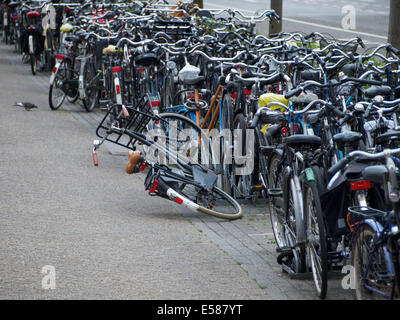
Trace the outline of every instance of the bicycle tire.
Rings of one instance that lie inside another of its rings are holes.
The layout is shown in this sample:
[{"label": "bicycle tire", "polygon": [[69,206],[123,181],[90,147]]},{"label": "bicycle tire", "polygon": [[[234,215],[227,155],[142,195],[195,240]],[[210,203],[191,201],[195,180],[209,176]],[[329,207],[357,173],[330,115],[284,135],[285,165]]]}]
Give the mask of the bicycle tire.
[{"label": "bicycle tire", "polygon": [[[233,157],[232,152],[226,152],[231,146],[227,144],[223,135],[221,135],[220,145],[221,151],[220,153],[221,157],[220,161],[221,175],[222,190],[232,195],[232,161]],[[233,119],[233,115],[232,102],[229,93],[226,93],[223,98],[221,114],[221,128],[230,130],[231,137],[232,137]],[[230,155],[231,160],[226,158],[226,154]],[[232,144],[232,139],[230,141]]]},{"label": "bicycle tire", "polygon": [[320,196],[316,182],[310,182],[305,185],[304,198],[304,203],[305,215],[307,222],[307,255],[309,259],[315,285],[319,298],[324,299],[327,293],[328,279],[328,260],[327,245],[325,224],[320,201]]},{"label": "bicycle tire", "polygon": [[[60,108],[64,101],[67,96],[65,92],[58,88],[58,80],[63,80],[67,79],[68,75],[68,66],[69,62],[66,61],[68,60],[63,60],[60,64],[54,76],[54,79],[53,84],[50,85],[49,90],[48,99],[49,97],[49,105],[52,110],[56,110]],[[54,96],[55,90],[59,90],[61,94],[60,97],[62,98],[56,103],[54,103]]]},{"label": "bicycle tire", "polygon": [[[234,185],[233,190],[234,188],[233,194],[235,199],[240,198],[249,199],[250,197],[251,179],[250,175],[236,175],[236,168],[241,166],[236,163],[235,158],[237,157],[233,156],[233,167],[232,172],[233,176],[232,180]],[[246,151],[247,142],[246,135],[246,130],[247,126],[246,122],[245,117],[242,113],[238,113],[234,119],[233,127],[236,131],[237,129],[242,130],[240,134],[242,136],[241,141],[242,145],[241,152],[242,156]],[[237,139],[234,139],[234,150],[237,150],[235,143]]]},{"label": "bicycle tire", "polygon": [[[380,290],[384,290],[389,297],[393,288],[394,279],[388,279],[388,281],[383,281],[384,274],[390,274],[386,265],[382,246],[373,248],[373,244],[376,233],[369,225],[364,224],[359,227],[354,236],[352,255],[352,260],[354,268],[355,290],[355,296],[357,300],[376,300],[385,299],[384,297],[371,291],[365,287],[366,282],[370,286]],[[368,272],[366,267],[369,264]],[[373,256],[370,255],[372,251]]]},{"label": "bicycle tire", "polygon": [[[274,206],[278,204],[276,204],[276,198],[273,198],[269,203],[270,219],[273,232],[276,244],[278,248],[286,247],[287,245],[284,235],[284,224],[283,222],[284,218],[282,214],[283,212],[283,207],[278,208]],[[273,189],[278,189],[282,190],[282,178],[283,170],[282,166],[279,167],[281,161],[281,157],[277,154],[273,154],[269,161],[268,168],[268,172],[270,185],[269,187]]]},{"label": "bicycle tire", "polygon": [[80,74],[83,78],[82,80],[83,84],[83,89],[85,93],[85,97],[82,101],[83,105],[87,112],[92,112],[98,103],[99,97],[99,91],[97,88],[97,84],[92,83],[96,76],[96,72],[92,60],[87,60],[81,65],[81,69]]},{"label": "bicycle tire", "polygon": [[[182,204],[192,210],[220,218],[231,220],[235,220],[241,218],[243,213],[241,207],[238,202],[225,192],[215,186],[209,191],[200,189],[191,184],[186,181],[180,188],[175,185],[173,186],[167,183],[166,184],[170,189],[165,190],[167,195],[170,199]],[[231,206],[234,212],[227,212]],[[216,196],[219,196],[219,200],[216,200]],[[178,197],[181,201],[175,201]],[[215,209],[216,205],[218,206],[218,210]],[[202,198],[204,195],[207,199]],[[223,200],[222,204],[219,202]]]},{"label": "bicycle tire", "polygon": [[[291,267],[295,273],[304,273],[306,270],[306,250],[305,246],[297,246],[297,237],[299,230],[297,230],[298,223],[296,218],[300,216],[300,213],[295,211],[301,210],[299,203],[296,203],[296,191],[295,180],[291,174],[285,179],[287,179],[283,186],[283,193],[285,220],[285,225],[286,229],[285,232],[286,242],[292,249],[294,257]],[[298,199],[298,201],[303,199]]]},{"label": "bicycle tire", "polygon": [[30,54],[30,61],[31,71],[32,75],[36,75],[37,69],[37,65],[36,58],[34,54]]}]

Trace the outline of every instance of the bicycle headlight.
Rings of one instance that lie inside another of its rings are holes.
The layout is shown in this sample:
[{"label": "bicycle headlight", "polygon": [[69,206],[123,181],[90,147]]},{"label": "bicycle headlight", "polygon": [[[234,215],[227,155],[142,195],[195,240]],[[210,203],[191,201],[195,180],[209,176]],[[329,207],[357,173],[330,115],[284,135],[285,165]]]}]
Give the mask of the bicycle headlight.
[{"label": "bicycle headlight", "polygon": [[168,61],[166,67],[167,65],[167,69],[169,70],[173,70],[176,69],[176,63],[173,61]]}]

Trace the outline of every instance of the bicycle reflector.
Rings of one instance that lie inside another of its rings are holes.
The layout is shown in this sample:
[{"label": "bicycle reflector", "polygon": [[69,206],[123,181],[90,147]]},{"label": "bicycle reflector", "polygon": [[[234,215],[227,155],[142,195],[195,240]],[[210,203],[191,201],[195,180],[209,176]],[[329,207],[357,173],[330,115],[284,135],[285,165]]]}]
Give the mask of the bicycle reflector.
[{"label": "bicycle reflector", "polygon": [[113,72],[119,72],[123,69],[119,66],[117,67],[113,67],[111,68],[111,72],[115,73]]},{"label": "bicycle reflector", "polygon": [[158,186],[158,180],[154,180],[152,183],[152,186],[153,187],[149,188],[149,192],[151,193],[155,193],[156,190]]},{"label": "bicycle reflector", "polygon": [[354,181],[350,182],[350,189],[353,191],[360,190],[364,190],[372,188],[369,180],[356,180],[358,181]]},{"label": "bicycle reflector", "polygon": [[141,171],[141,172],[145,170],[146,166],[147,165],[143,162],[144,163],[141,163],[139,167],[139,171]]},{"label": "bicycle reflector", "polygon": [[182,204],[183,202],[183,200],[181,198],[177,197],[176,197],[174,201],[175,203]]}]

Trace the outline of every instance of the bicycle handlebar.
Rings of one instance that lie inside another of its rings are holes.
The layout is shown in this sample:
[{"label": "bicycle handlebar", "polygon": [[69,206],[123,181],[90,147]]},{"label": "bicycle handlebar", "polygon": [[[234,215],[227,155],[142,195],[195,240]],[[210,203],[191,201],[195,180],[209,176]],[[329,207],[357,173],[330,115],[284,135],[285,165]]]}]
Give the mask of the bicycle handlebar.
[{"label": "bicycle handlebar", "polygon": [[328,170],[328,175],[332,175],[341,170],[349,163],[353,160],[357,158],[366,159],[372,159],[370,160],[385,158],[395,154],[400,153],[400,148],[395,148],[397,149],[385,149],[384,151],[377,153],[374,154],[362,151],[356,150],[358,151],[353,151],[348,154],[342,159]]}]

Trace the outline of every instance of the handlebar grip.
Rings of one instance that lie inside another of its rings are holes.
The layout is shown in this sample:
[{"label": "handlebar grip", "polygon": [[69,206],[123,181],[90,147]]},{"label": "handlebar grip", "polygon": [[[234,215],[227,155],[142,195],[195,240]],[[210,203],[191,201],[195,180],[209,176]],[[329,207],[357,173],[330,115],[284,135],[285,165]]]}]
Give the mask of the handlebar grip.
[{"label": "handlebar grip", "polygon": [[256,113],[249,126],[250,129],[254,129],[257,126],[260,114],[261,113]]},{"label": "handlebar grip", "polygon": [[270,34],[270,37],[279,37],[283,34],[281,32],[279,33]]},{"label": "handlebar grip", "polygon": [[128,153],[128,161],[125,168],[126,173],[130,174],[134,173],[134,170],[136,166],[139,162],[141,157],[139,156],[141,155],[139,151],[134,151],[130,150]]},{"label": "handlebar grip", "polygon": [[363,49],[365,49],[365,45],[363,41],[360,37],[357,37],[357,41]]},{"label": "handlebar grip", "polygon": [[343,118],[339,120],[339,123],[338,121],[339,126],[341,126],[345,123],[350,119],[353,117],[349,114],[346,114]]},{"label": "handlebar grip", "polygon": [[395,48],[390,44],[387,46],[387,51],[394,53],[395,55],[399,55],[400,54],[400,50],[399,50]]},{"label": "handlebar grip", "polygon": [[285,99],[288,99],[296,95],[299,95],[303,90],[302,86],[297,88],[290,91],[285,94]]},{"label": "handlebar grip", "polygon": [[98,157],[96,151],[93,151],[92,154],[93,162],[94,166],[98,166]]},{"label": "handlebar grip", "polygon": [[313,32],[309,34],[305,36],[304,35],[304,39],[308,40],[309,39],[314,37],[315,36],[314,32]]},{"label": "handlebar grip", "polygon": [[329,175],[332,175],[338,171],[344,168],[352,159],[352,158],[347,155],[346,157],[341,160],[336,164],[329,169],[328,172]]},{"label": "handlebar grip", "polygon": [[280,17],[274,10],[273,15],[277,20],[280,20]]},{"label": "handlebar grip", "polygon": [[346,117],[346,114],[345,114],[330,104],[327,103],[325,106],[337,116],[340,117]]},{"label": "handlebar grip", "polygon": [[126,119],[129,119],[130,115],[126,107],[124,106],[122,106],[122,111]]}]

